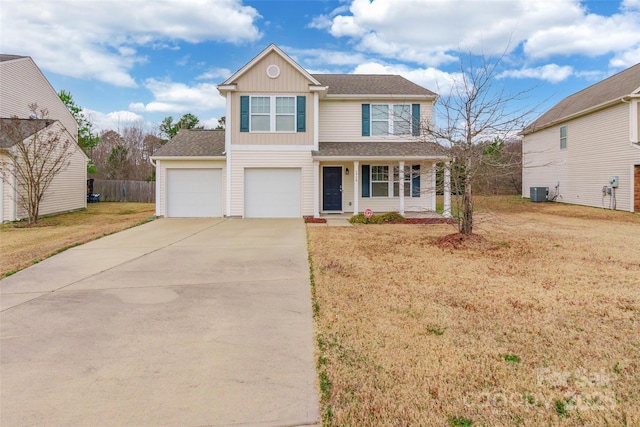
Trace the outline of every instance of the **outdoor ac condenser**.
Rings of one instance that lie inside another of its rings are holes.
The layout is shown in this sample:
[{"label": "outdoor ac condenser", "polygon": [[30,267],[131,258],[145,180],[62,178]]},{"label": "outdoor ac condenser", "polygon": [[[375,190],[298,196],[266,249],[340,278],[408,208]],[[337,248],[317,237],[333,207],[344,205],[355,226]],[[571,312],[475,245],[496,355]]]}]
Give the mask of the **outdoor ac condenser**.
[{"label": "outdoor ac condenser", "polygon": [[530,200],[533,202],[544,202],[548,201],[549,187],[530,187]]}]

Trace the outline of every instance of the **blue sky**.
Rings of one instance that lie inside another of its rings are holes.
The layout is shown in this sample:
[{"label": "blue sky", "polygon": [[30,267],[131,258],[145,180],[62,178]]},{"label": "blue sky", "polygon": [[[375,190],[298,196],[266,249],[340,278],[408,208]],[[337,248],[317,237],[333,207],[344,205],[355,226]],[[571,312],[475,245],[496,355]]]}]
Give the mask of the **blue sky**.
[{"label": "blue sky", "polygon": [[0,53],[26,55],[34,59],[56,90],[67,89],[100,129],[118,129],[140,120],[150,130],[166,116],[178,117],[187,112],[197,115],[205,125],[214,126],[224,113],[224,101],[215,87],[271,43],[275,43],[310,72],[344,73],[399,74],[434,91],[445,94],[467,53],[490,55],[507,52],[500,66],[499,83],[511,92],[536,87],[528,101],[541,112],[563,98],[640,61],[640,0],[601,1],[555,0],[342,0],[338,1],[144,0],[50,0],[2,0],[0,7]]}]

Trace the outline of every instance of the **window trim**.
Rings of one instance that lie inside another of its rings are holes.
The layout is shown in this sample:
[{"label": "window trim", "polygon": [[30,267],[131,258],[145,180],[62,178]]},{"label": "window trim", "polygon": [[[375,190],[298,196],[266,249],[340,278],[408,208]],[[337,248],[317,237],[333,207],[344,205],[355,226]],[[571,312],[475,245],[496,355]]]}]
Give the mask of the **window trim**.
[{"label": "window trim", "polygon": [[564,125],[560,127],[560,150],[566,150],[567,148],[567,136],[568,132],[567,131],[567,125]]},{"label": "window trim", "polygon": [[[370,106],[371,112],[369,115],[369,130],[370,128],[369,136],[382,137],[380,136],[403,137],[407,137],[414,136],[414,127],[413,104],[409,103],[371,103]],[[407,133],[397,134],[395,132],[395,106],[402,106],[408,115],[407,119],[408,125]],[[383,122],[383,120],[375,120],[374,117],[376,108],[380,106],[387,106],[387,132],[383,134],[377,134],[375,131],[374,122]]]},{"label": "window trim", "polygon": [[[390,177],[389,173],[390,165],[386,164],[375,164],[377,165],[372,164],[370,167],[370,178],[369,182],[370,188],[370,194],[369,192],[371,198],[389,198],[389,187]],[[375,195],[373,189],[374,182],[376,184],[383,183],[387,183],[387,195],[385,196]],[[378,167],[386,168],[387,180],[385,181],[378,180],[374,180],[374,169]]]},{"label": "window trim", "polygon": [[[297,133],[298,127],[297,96],[293,95],[271,95],[262,94],[258,95],[249,95],[249,133],[277,133],[282,134]],[[269,113],[254,113],[252,110],[253,105],[252,100],[255,98],[269,98]],[[279,98],[288,98],[293,100],[293,113],[277,113],[276,107],[277,99]],[[276,120],[278,116],[289,116],[293,117],[293,126],[291,130],[276,130]],[[253,116],[266,116],[269,115],[269,130],[253,130]]]},{"label": "window trim", "polygon": [[[399,192],[398,190],[398,195],[395,195],[395,184],[401,182],[395,180],[395,168],[398,168],[399,173],[399,164],[371,164],[369,168],[369,198],[400,198]],[[376,167],[387,167],[387,195],[385,196],[373,195],[373,183],[382,183],[386,181],[374,181],[373,172]],[[403,196],[406,198],[417,198],[420,196],[414,196],[414,182],[413,180],[414,166],[420,164],[405,163],[405,174],[404,178],[405,182],[404,188],[406,193],[408,187],[409,195]],[[408,168],[409,173],[406,172]],[[398,172],[398,178],[400,176]]]}]

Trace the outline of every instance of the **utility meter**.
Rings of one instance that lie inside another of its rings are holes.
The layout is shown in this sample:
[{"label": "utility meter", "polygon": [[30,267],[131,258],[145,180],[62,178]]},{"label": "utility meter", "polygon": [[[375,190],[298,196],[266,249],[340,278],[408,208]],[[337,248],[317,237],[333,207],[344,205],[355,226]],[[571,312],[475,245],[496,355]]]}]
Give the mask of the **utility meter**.
[{"label": "utility meter", "polygon": [[618,187],[618,176],[611,176],[609,182],[610,186],[616,188]]}]

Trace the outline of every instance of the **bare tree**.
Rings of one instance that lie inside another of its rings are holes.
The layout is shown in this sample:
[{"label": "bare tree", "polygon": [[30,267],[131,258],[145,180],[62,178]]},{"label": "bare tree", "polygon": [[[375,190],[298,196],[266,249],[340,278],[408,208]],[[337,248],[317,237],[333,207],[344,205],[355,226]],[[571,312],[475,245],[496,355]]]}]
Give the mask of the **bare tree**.
[{"label": "bare tree", "polygon": [[16,117],[0,120],[0,155],[0,165],[4,179],[14,190],[18,198],[17,202],[20,208],[25,210],[30,225],[36,225],[39,218],[40,205],[48,189],[56,177],[69,166],[71,157],[74,153],[76,145],[71,135],[65,135],[64,127],[57,121],[49,119],[47,109],[39,109],[36,103],[28,105],[34,119],[20,119]]},{"label": "bare tree", "polygon": [[525,100],[532,88],[512,93],[508,93],[496,84],[499,65],[505,54],[495,58],[487,58],[483,56],[476,61],[472,55],[468,55],[468,61],[461,60],[459,78],[454,82],[450,93],[440,98],[437,110],[436,123],[427,122],[422,124],[423,130],[422,134],[434,140],[448,152],[449,162],[445,165],[450,175],[450,185],[460,234],[473,234],[473,214],[474,210],[473,187],[488,159],[478,147],[479,142],[499,138],[506,139],[520,131],[534,110],[528,107],[519,107],[517,103]]}]

